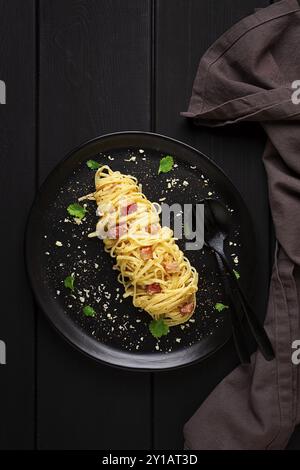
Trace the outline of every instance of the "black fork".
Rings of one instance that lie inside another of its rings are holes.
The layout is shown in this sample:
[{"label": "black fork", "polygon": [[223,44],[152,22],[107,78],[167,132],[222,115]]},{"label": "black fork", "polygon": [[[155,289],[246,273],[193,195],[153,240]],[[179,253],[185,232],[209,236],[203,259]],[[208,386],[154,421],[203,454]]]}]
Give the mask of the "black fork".
[{"label": "black fork", "polygon": [[[275,357],[272,345],[263,326],[262,326],[248,301],[224,252],[224,242],[229,233],[230,227],[230,217],[227,210],[219,201],[211,199],[206,199],[200,202],[204,203],[204,213],[205,245],[211,249],[215,254],[224,282],[224,286],[226,289],[234,309],[235,314],[238,318],[238,323],[241,327],[240,329],[234,321],[236,337],[239,335],[238,345],[236,344],[237,350],[241,350],[244,345],[246,345],[245,338],[245,333],[241,324],[241,320],[240,309],[244,314],[253,337],[266,360],[271,360]],[[226,273],[228,281],[226,288],[225,281],[224,272]],[[247,362],[247,357],[243,355],[243,362]]]},{"label": "black fork", "polygon": [[[224,266],[221,256],[214,250],[206,240],[205,242],[206,246],[214,251],[222,279],[224,289],[229,305],[229,312],[231,323],[233,337],[235,348],[241,363],[244,364],[248,364],[251,362],[249,350],[247,344],[246,333],[243,326],[241,316],[239,312],[239,306],[232,294],[232,290],[229,276]],[[205,234],[207,239],[210,240],[209,234],[214,233],[214,227],[211,219],[205,216],[204,222]],[[224,233],[220,231],[219,237],[215,239],[221,247],[226,237]]]}]

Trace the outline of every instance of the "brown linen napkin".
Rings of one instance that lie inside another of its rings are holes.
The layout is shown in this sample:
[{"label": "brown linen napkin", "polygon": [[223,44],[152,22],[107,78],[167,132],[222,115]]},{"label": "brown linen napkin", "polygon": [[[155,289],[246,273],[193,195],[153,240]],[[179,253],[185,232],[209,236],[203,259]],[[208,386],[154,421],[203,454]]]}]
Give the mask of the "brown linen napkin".
[{"label": "brown linen napkin", "polygon": [[242,121],[260,121],[268,136],[268,140],[263,158],[268,177],[270,203],[278,242],[270,288],[269,302],[265,325],[276,354],[276,360],[266,362],[259,351],[252,355],[252,365],[238,367],[220,383],[185,426],[186,448],[194,449],[284,449],[294,428],[300,421],[299,367],[292,364],[292,342],[300,339],[299,317],[300,307],[300,153],[300,105],[292,102],[292,83],[300,78],[300,8],[297,0],[285,0],[258,11],[238,23],[218,39],[206,53],[200,62],[188,111],[182,115],[193,119],[197,125],[219,126]]}]

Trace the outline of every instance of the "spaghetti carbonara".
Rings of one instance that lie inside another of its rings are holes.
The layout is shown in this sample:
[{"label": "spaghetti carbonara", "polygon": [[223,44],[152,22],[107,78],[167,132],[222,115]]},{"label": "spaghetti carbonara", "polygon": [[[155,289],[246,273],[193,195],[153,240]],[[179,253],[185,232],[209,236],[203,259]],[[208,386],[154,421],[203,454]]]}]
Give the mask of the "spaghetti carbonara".
[{"label": "spaghetti carbonara", "polygon": [[103,239],[105,249],[115,260],[114,268],[119,272],[118,279],[125,289],[124,297],[132,297],[134,306],[145,310],[154,320],[163,319],[167,325],[172,326],[186,322],[194,313],[196,305],[196,294],[198,287],[198,273],[177,245],[171,229],[160,225],[159,211],[154,203],[150,202],[142,192],[136,178],[112,170],[106,165],[98,169],[95,176],[96,191],[89,197],[96,201],[98,208],[97,212],[100,218],[95,233],[90,236],[98,236]]}]

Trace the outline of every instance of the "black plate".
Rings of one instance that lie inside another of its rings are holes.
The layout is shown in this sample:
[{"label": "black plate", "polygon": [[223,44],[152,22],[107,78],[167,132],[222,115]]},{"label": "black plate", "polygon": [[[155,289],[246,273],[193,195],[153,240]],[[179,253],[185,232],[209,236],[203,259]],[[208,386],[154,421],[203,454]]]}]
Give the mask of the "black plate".
[{"label": "black plate", "polygon": [[[87,238],[87,234],[94,230],[97,220],[94,202],[88,202],[88,215],[82,225],[77,225],[68,215],[66,208],[79,197],[94,190],[94,172],[87,167],[86,160],[93,159],[108,164],[114,169],[136,176],[143,185],[143,190],[150,200],[157,201],[164,197],[167,204],[196,202],[207,196],[220,198],[231,212],[232,230],[226,248],[240,275],[240,282],[249,292],[255,251],[252,226],[248,211],[238,191],[220,169],[207,157],[193,148],[167,137],[143,132],[127,132],[102,136],[86,143],[72,152],[53,171],[42,186],[33,205],[29,219],[26,238],[26,255],[28,272],[34,292],[40,306],[54,325],[74,346],[95,359],[117,366],[145,370],[170,369],[186,365],[205,358],[224,344],[231,334],[228,311],[219,312],[214,308],[217,302],[226,303],[214,257],[205,251],[185,251],[186,255],[199,272],[199,288],[196,313],[186,325],[173,327],[168,335],[157,341],[148,333],[149,315],[134,308],[130,299],[122,300],[122,286],[118,284],[116,272],[112,270],[113,260],[104,252],[101,240]],[[177,164],[170,173],[157,175],[160,157],[172,154]],[[75,299],[64,286],[63,279],[74,271],[76,275]],[[96,318],[85,317],[82,312],[82,306],[89,304],[98,312]],[[178,242],[184,250],[184,239]],[[58,240],[63,246],[56,246]]]}]

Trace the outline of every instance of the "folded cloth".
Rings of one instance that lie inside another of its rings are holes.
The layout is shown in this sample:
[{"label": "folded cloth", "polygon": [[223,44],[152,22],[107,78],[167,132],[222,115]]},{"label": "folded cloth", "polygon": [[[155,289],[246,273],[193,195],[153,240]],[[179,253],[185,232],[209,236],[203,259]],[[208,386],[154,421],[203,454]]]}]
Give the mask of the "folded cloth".
[{"label": "folded cloth", "polygon": [[181,113],[199,125],[218,126],[244,121],[259,121],[266,131],[268,139],[263,158],[268,177],[270,203],[277,239],[276,257],[271,280],[268,307],[265,324],[276,354],[275,360],[267,363],[258,350],[252,357],[251,365],[238,367],[220,383],[185,426],[184,430],[186,447],[192,449],[284,449],[295,427],[300,421],[299,367],[292,362],[292,343],[300,338],[299,318],[300,289],[300,106],[296,80],[300,80],[300,6],[297,0],[283,0],[263,9],[258,10],[238,23],[213,44],[201,60],[194,84],[188,112]]}]

